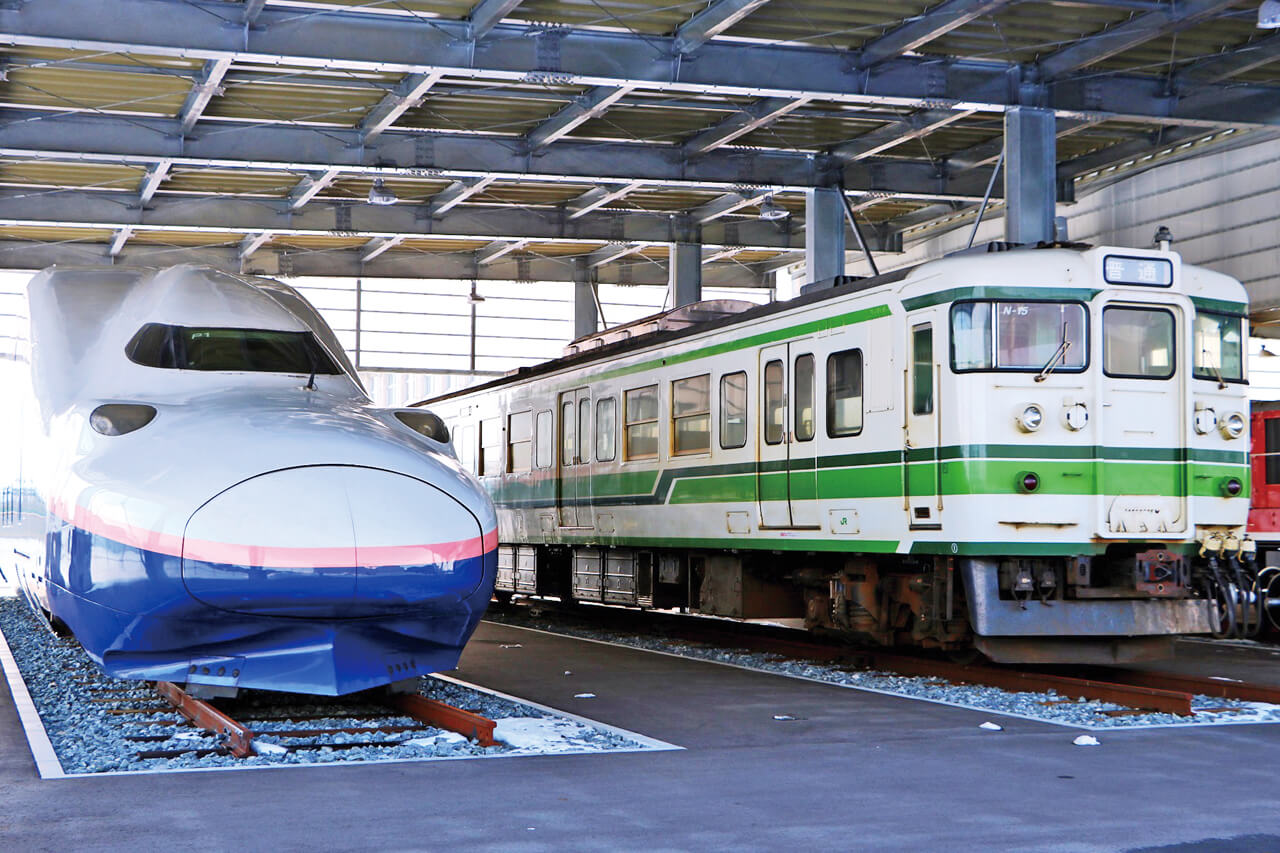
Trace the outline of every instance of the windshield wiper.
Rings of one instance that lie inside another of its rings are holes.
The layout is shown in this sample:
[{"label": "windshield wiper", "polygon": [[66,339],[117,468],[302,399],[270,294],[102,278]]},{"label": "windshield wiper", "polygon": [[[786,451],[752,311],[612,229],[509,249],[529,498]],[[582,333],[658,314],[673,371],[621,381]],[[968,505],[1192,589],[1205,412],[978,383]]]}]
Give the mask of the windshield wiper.
[{"label": "windshield wiper", "polygon": [[1064,358],[1071,345],[1071,342],[1068,337],[1068,325],[1064,322],[1062,329],[1062,336],[1060,344],[1051,357],[1034,379],[1035,382],[1043,382],[1053,371]]},{"label": "windshield wiper", "polygon": [[1221,373],[1219,367],[1208,358],[1209,352],[1207,348],[1202,348],[1202,355],[1206,356],[1205,361],[1206,366],[1211,370],[1218,383],[1218,390],[1224,390],[1227,388],[1227,384],[1223,378]]},{"label": "windshield wiper", "polygon": [[309,341],[303,340],[303,347],[307,355],[310,369],[310,376],[307,383],[304,387],[304,390],[314,391],[318,389],[315,384],[315,380],[317,373],[317,361]]}]

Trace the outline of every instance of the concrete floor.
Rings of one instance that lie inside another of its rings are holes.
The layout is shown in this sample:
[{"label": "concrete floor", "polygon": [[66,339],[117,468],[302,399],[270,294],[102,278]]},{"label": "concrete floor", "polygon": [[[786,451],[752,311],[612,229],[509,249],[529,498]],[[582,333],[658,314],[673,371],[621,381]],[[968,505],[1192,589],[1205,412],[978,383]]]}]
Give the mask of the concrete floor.
[{"label": "concrete floor", "polygon": [[[40,782],[6,690],[0,697],[0,850],[171,850],[174,846],[254,850],[630,850],[1253,851],[1280,850],[1276,771],[1280,763],[1280,725],[1101,733],[1099,748],[1073,747],[1073,730],[486,624],[466,651],[458,677],[684,746],[684,751],[76,779]],[[1006,727],[999,733],[977,728],[989,718]]]}]

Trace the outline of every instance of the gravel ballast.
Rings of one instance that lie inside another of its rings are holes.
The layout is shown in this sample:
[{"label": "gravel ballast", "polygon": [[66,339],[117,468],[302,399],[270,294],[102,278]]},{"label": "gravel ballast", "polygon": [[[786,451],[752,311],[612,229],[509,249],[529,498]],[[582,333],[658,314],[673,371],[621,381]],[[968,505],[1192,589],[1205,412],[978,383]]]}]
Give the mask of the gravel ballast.
[{"label": "gravel ballast", "polygon": [[[454,759],[476,757],[628,751],[668,747],[576,718],[436,677],[421,678],[420,694],[495,720],[497,746],[483,747],[457,733],[434,728],[419,728],[412,718],[400,716],[364,697],[316,697],[253,691],[218,706],[254,731],[258,754],[245,758],[198,752],[219,748],[221,739],[186,724],[173,724],[179,716],[144,682],[107,678],[74,639],[57,638],[20,598],[0,597],[0,626],[65,774],[69,775],[114,772],[178,770],[385,761]],[[375,731],[323,735],[324,748],[296,749],[319,741],[298,731],[365,727]],[[175,757],[139,758],[139,751],[182,751]],[[412,731],[393,731],[396,726],[416,726]],[[145,709],[145,713],[120,713],[129,709]]]}]

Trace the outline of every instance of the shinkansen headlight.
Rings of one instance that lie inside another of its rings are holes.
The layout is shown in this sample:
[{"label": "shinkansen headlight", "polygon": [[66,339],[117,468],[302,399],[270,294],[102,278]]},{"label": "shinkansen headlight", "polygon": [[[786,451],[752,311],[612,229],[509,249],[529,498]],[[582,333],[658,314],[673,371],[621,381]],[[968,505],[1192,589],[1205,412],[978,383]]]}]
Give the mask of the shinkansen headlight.
[{"label": "shinkansen headlight", "polygon": [[147,425],[155,418],[157,411],[153,406],[139,404],[106,404],[98,407],[90,414],[89,423],[96,432],[106,436],[118,436],[133,432]]},{"label": "shinkansen headlight", "polygon": [[1039,429],[1042,424],[1044,419],[1043,410],[1037,404],[1028,404],[1022,410],[1016,418],[1017,425],[1022,431],[1030,433]]},{"label": "shinkansen headlight", "polygon": [[441,443],[449,443],[449,430],[440,417],[428,411],[396,411],[394,416],[407,426],[422,435]]},{"label": "shinkansen headlight", "polygon": [[1244,433],[1246,426],[1246,422],[1244,416],[1238,412],[1234,412],[1223,417],[1219,423],[1219,427],[1223,436],[1228,439],[1233,439],[1238,438]]}]

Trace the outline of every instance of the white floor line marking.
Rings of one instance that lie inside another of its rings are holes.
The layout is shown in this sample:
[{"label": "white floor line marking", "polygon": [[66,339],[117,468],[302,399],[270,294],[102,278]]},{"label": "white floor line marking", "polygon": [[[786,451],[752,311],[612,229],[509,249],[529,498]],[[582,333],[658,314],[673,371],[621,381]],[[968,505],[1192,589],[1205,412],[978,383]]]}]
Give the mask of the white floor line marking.
[{"label": "white floor line marking", "polygon": [[1188,729],[1248,725],[1278,725],[1280,721],[1266,721],[1252,720],[1181,723],[1153,723],[1124,726],[1094,726],[1053,720],[1002,710],[901,693],[877,688],[838,682],[808,676],[666,651],[651,649],[619,642],[591,638],[500,622],[485,620],[487,624],[569,639],[677,658],[682,660],[728,667],[759,674],[772,675],[834,687],[956,708],[1084,731],[1111,733],[1152,729]]},{"label": "white floor line marking", "polygon": [[2,632],[0,632],[0,660],[21,722],[39,774],[42,779],[55,779],[67,777],[52,745],[37,709],[21,675],[15,658]]}]

